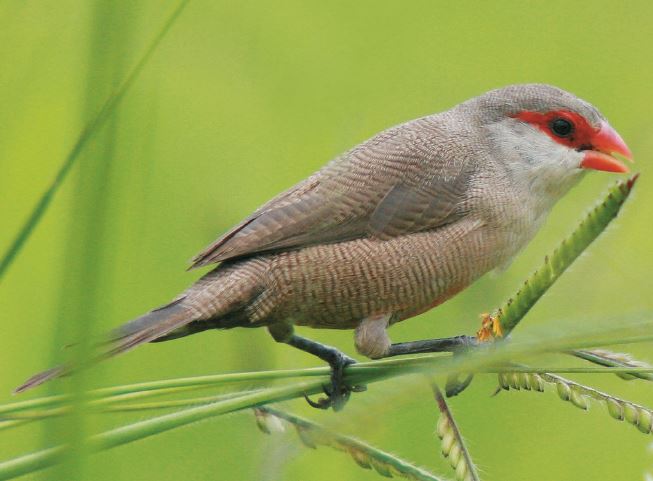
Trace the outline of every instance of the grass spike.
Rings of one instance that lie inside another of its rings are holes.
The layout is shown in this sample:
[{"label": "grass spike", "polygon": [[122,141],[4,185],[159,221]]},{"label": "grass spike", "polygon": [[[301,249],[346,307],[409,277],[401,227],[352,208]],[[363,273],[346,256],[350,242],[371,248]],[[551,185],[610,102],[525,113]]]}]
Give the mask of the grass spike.
[{"label": "grass spike", "polygon": [[[497,337],[493,334],[489,334],[488,338],[496,338],[508,336],[530,310],[566,270],[599,235],[617,215],[630,194],[639,174],[637,174],[625,181],[618,181],[608,192],[605,196],[586,216],[569,236],[563,240],[550,256],[545,255],[543,264],[530,277],[526,279],[516,293],[495,310],[493,317],[496,321],[501,336]],[[463,391],[470,383],[461,384],[455,376],[450,376],[447,383],[447,395],[456,395]],[[479,333],[485,330],[485,325]],[[477,334],[480,340],[484,339]]]},{"label": "grass spike", "polygon": [[331,431],[311,421],[283,411],[265,406],[255,409],[260,413],[283,421],[295,427],[303,443],[313,448],[320,446],[327,446],[340,451],[348,453],[359,466],[365,469],[374,469],[379,475],[390,478],[397,476],[416,481],[443,481],[443,479],[436,476],[427,471],[386,452],[380,450],[368,444],[351,437]]},{"label": "grass spike", "polygon": [[[601,402],[605,404],[609,415],[614,419],[621,421],[625,421],[634,426],[643,433],[648,434],[653,430],[653,410],[590,387],[551,373],[534,374],[520,373],[529,376],[539,376],[543,382],[556,386],[557,393],[562,400],[570,402],[579,408],[585,410],[589,409],[590,401]],[[512,386],[506,384],[499,380],[500,385],[503,390],[512,390]]]},{"label": "grass spike", "polygon": [[443,395],[437,385],[433,383],[432,388],[440,413],[436,427],[436,432],[441,441],[441,448],[443,456],[448,459],[458,481],[480,481],[476,467],[472,460],[452,413]]},{"label": "grass spike", "polygon": [[608,192],[604,199],[595,208],[591,210],[569,237],[563,240],[550,256],[545,257],[543,265],[527,279],[517,293],[504,303],[495,313],[505,334],[509,334],[542,296],[574,261],[598,236],[618,214],[622,206],[630,194],[639,175],[635,175],[628,180],[617,182]]}]

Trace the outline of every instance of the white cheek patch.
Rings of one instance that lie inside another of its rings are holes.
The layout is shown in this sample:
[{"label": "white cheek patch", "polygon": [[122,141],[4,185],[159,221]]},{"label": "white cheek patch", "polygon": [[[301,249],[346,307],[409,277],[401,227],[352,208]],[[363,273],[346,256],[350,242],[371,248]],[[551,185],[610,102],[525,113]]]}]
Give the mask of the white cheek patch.
[{"label": "white cheek patch", "polygon": [[570,147],[560,144],[545,133],[530,125],[514,119],[506,119],[491,126],[492,138],[503,161],[517,182],[523,182],[532,189],[550,194],[555,197],[559,197],[565,194],[572,185],[578,181],[582,174],[580,166],[583,154]]}]

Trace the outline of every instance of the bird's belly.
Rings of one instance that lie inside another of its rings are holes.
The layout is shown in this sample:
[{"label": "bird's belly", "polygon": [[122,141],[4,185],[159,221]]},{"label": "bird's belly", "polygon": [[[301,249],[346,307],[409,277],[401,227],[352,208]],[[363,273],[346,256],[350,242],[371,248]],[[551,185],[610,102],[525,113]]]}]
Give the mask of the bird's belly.
[{"label": "bird's belly", "polygon": [[502,261],[495,250],[496,244],[479,224],[471,222],[467,225],[459,223],[435,231],[409,235],[385,241],[362,239],[336,244],[316,246],[276,255],[270,263],[267,293],[259,300],[258,311],[267,314],[270,320],[322,328],[348,329],[356,327],[362,319],[376,315],[392,314],[395,320],[400,320],[420,313],[445,301]]}]

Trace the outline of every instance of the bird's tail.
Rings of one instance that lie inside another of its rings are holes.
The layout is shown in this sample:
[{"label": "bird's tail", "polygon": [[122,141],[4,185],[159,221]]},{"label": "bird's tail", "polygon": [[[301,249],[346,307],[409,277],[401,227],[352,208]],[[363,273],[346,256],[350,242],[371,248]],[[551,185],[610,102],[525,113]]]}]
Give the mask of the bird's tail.
[{"label": "bird's tail", "polygon": [[[141,344],[153,341],[178,329],[195,320],[196,316],[192,311],[183,305],[183,299],[178,299],[172,303],[152,311],[125,324],[111,333],[110,339],[102,348],[101,352],[95,357],[94,361],[99,361],[128,351]],[[61,365],[34,375],[13,391],[19,393],[40,385],[52,379],[67,375],[72,371],[72,367],[67,365]]]},{"label": "bird's tail", "polygon": [[[126,352],[143,343],[174,339],[209,329],[227,329],[239,326],[253,326],[247,312],[247,308],[262,291],[261,281],[265,266],[263,261],[254,259],[222,265],[201,278],[173,302],[152,311],[129,322],[110,333],[108,341],[99,347],[99,352],[92,360],[96,362]],[[18,393],[42,384],[52,379],[68,374],[73,370],[73,366],[62,365],[32,376],[14,391]]]}]

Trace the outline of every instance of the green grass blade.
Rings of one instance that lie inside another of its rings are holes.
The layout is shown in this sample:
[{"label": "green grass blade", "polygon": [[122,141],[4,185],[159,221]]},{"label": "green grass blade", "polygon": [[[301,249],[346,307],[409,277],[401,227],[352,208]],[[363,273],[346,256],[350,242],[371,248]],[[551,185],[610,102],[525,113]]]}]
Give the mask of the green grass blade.
[{"label": "green grass blade", "polygon": [[[143,391],[101,398],[88,402],[88,408],[93,412],[108,413],[168,409],[178,407],[189,407],[201,404],[206,404],[247,394],[255,391],[249,390],[195,397],[185,397],[180,399],[133,403],[140,398],[179,392],[176,388],[172,391],[163,390],[157,391]],[[614,374],[620,376],[632,376],[640,374],[653,374],[653,367],[563,367],[529,366],[497,366],[481,368],[475,371],[480,374],[493,374],[506,375],[525,374],[529,375],[572,374]],[[31,409],[7,404],[2,407],[6,414],[0,416],[0,431],[19,427],[27,423],[65,414],[72,408],[68,403],[46,409]],[[326,376],[322,382],[327,382]]]},{"label": "green grass blade", "polygon": [[72,167],[87,143],[102,126],[113,112],[151,57],[163,39],[182,12],[190,0],[182,0],[168,18],[159,32],[150,44],[143,55],[130,72],[122,83],[107,99],[95,117],[91,119],[82,131],[52,182],[43,194],[0,261],[0,280],[23,247],[35,228],[39,223],[60,187],[67,177]]},{"label": "green grass blade", "polygon": [[[379,379],[385,376],[394,376],[417,372],[427,372],[435,370],[446,373],[450,371],[460,370],[492,372],[488,364],[536,356],[540,354],[592,347],[603,345],[652,341],[653,337],[649,333],[653,327],[653,322],[639,322],[634,325],[623,324],[609,329],[597,329],[594,325],[575,333],[561,333],[556,337],[543,338],[539,335],[494,345],[489,349],[463,355],[454,360],[440,355],[429,354],[357,363],[347,368],[347,374],[363,383],[369,382],[373,377]],[[167,379],[98,389],[88,392],[88,399],[106,404],[143,398],[150,395],[182,393],[192,389],[213,388],[238,384],[259,385],[266,382],[316,378],[322,383],[328,379],[329,367],[315,368],[228,373],[212,375]],[[71,397],[64,395],[56,395],[10,403],[0,404],[0,419],[10,419],[13,414],[18,412],[51,408],[67,404]],[[605,367],[597,368],[562,368],[557,372],[636,373],[647,373],[652,368],[619,366],[612,368]],[[633,335],[633,328],[645,334]],[[546,367],[546,372],[554,372],[556,368]],[[549,335],[559,331],[548,330]],[[623,337],[623,333],[628,333],[628,337]]]},{"label": "green grass blade", "polygon": [[0,464],[0,480],[6,480],[15,478],[47,468],[57,463],[66,450],[62,447],[56,447],[35,452],[1,463]]},{"label": "green grass blade", "polygon": [[[329,367],[281,370],[227,373],[212,375],[188,377],[160,380],[98,389],[88,392],[89,399],[109,399],[118,396],[128,396],[131,400],[136,393],[141,398],[148,392],[167,394],[181,392],[191,389],[209,388],[241,383],[260,383],[279,380],[287,380],[295,378],[302,378],[321,377],[326,379],[329,374]],[[55,395],[0,405],[0,419],[9,414],[21,411],[35,409],[42,409],[63,404],[70,400],[70,396],[64,395]]]},{"label": "green grass blade", "polygon": [[497,312],[497,317],[505,335],[511,332],[534,305],[574,261],[600,234],[617,215],[630,194],[638,176],[638,174],[625,181],[619,181],[610,189],[605,197],[586,217],[569,237],[564,240],[551,256],[546,257],[542,266],[526,280],[520,290],[503,305]]},{"label": "green grass blade", "polygon": [[[308,394],[314,394],[321,391],[322,381],[313,381],[308,383],[292,384],[288,386],[272,388],[214,403],[199,406],[145,420],[117,428],[91,437],[88,441],[87,447],[90,453],[112,448],[212,417],[260,405],[288,399],[296,397],[297,392],[304,392]],[[68,446],[58,446],[22,456],[0,463],[0,481],[10,479],[46,468],[57,464],[67,452]]]},{"label": "green grass blade", "polygon": [[[479,349],[455,357],[432,355],[425,355],[404,359],[391,359],[358,364],[347,368],[351,373],[351,381],[358,383],[370,383],[393,377],[420,372],[440,374],[448,374],[454,372],[473,372],[521,358],[534,356],[546,352],[554,352],[579,348],[587,334],[572,336],[566,335],[561,338],[554,338],[547,341],[537,338],[533,340],[489,345],[487,349]],[[128,425],[91,437],[88,443],[89,452],[108,449],[157,434],[201,420],[227,413],[320,392],[325,378],[318,378],[308,382],[294,383],[285,386],[269,388],[222,401],[183,410]],[[54,447],[0,463],[0,481],[31,472],[56,464],[66,451],[66,447]],[[595,339],[589,339],[592,344],[596,343]]]},{"label": "green grass blade", "polygon": [[[191,388],[178,389],[174,388],[154,391],[138,391],[126,394],[105,397],[89,401],[88,405],[93,411],[112,412],[163,409],[175,407],[184,407],[216,401],[220,399],[248,393],[253,391],[238,391],[226,394],[185,398],[170,400],[135,403],[133,401],[143,398],[166,394],[188,392]],[[504,367],[496,366],[480,368],[475,372],[482,374],[493,374],[516,373],[539,374],[553,373],[560,374],[609,374],[625,376],[633,376],[639,374],[653,374],[653,367],[559,367],[537,366],[522,367],[516,366]],[[7,429],[24,424],[13,421],[30,421],[63,414],[62,409],[70,409],[68,402],[60,399],[51,403],[44,402],[25,406],[21,403],[13,403],[0,406],[2,413],[0,417],[0,430]],[[199,388],[210,388],[215,386],[200,385]],[[326,383],[329,379],[325,376],[321,382]],[[50,401],[50,398],[40,398],[37,400]]]}]

